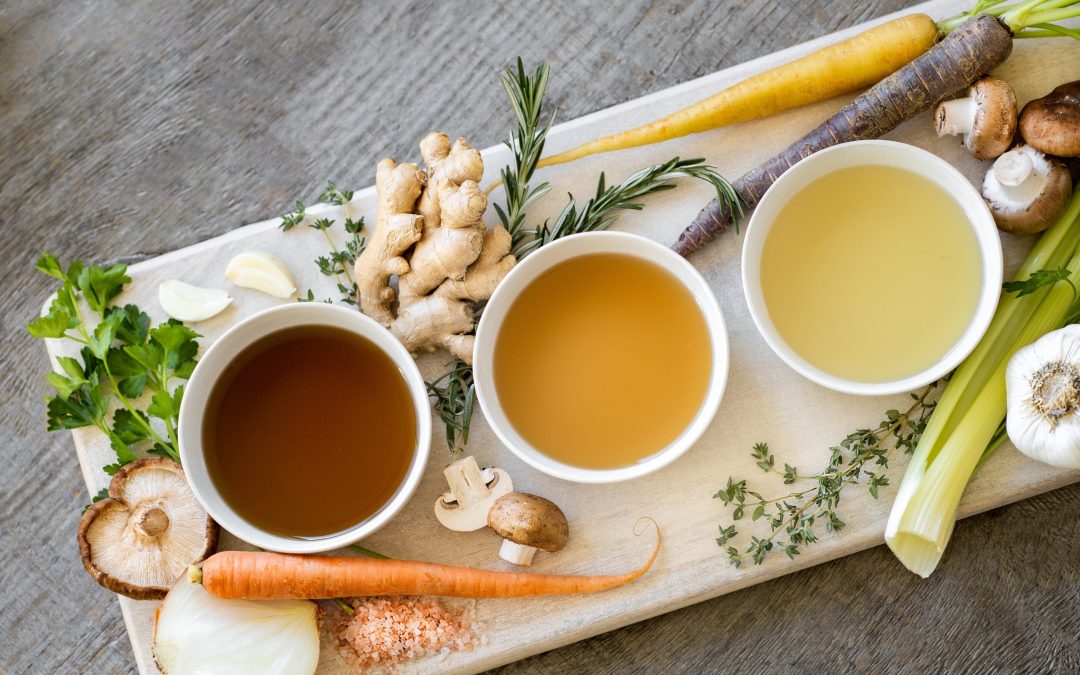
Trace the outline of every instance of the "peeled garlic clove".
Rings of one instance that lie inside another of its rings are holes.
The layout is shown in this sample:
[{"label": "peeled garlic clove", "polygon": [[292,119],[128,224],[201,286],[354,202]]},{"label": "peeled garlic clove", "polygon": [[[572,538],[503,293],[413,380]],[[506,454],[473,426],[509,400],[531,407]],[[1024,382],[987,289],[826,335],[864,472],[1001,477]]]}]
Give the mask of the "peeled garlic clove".
[{"label": "peeled garlic clove", "polygon": [[1007,411],[1006,428],[1009,438],[1021,452],[1037,460],[1063,468],[1080,468],[1080,325],[1071,325],[1045,335],[1030,345],[1017,351],[1009,361],[1006,371]]},{"label": "peeled garlic clove", "polygon": [[279,298],[287,298],[296,292],[295,280],[286,266],[277,258],[267,253],[259,251],[249,251],[238,254],[230,261],[225,272],[226,279],[238,286],[258,290]]},{"label": "peeled garlic clove", "polygon": [[209,319],[222,311],[233,301],[225,290],[198,287],[178,280],[165,280],[159,286],[158,298],[160,306],[170,317],[186,322],[196,322]]}]

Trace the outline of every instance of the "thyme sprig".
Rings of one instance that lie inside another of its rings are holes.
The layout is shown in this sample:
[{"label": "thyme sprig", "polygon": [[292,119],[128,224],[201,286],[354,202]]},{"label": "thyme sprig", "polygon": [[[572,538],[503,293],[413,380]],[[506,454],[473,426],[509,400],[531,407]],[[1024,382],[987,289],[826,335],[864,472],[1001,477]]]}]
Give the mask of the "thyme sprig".
[{"label": "thyme sprig", "polygon": [[838,512],[844,487],[860,483],[865,484],[871,496],[877,500],[880,487],[889,485],[889,478],[884,474],[892,452],[900,450],[909,455],[918,443],[936,403],[928,398],[936,387],[934,383],[921,392],[910,394],[914,402],[906,411],[890,410],[876,427],[855,430],[830,450],[830,459],[825,469],[810,476],[801,476],[796,468],[785,463],[783,472],[775,468],[775,458],[765,443],[756,443],[751,454],[760,470],[780,474],[787,486],[801,481],[810,484],[773,498],[766,498],[759,492],[749,489],[747,481],[729,477],[725,486],[713,496],[732,508],[732,521],[742,520],[749,511],[751,522],[767,518],[770,530],[765,536],[752,535],[749,543],[741,550],[731,543],[739,534],[734,523],[720,526],[716,542],[726,553],[731,564],[738,569],[747,558],[757,565],[763,562],[771,550],[781,550],[791,559],[802,552],[800,548],[818,541],[821,524],[827,533],[841,530],[845,525]]},{"label": "thyme sprig", "polygon": [[[310,228],[320,231],[331,248],[329,252],[316,258],[315,263],[321,274],[334,278],[343,303],[356,306],[358,293],[352,270],[357,258],[364,250],[365,240],[361,233],[365,224],[363,217],[353,219],[349,213],[349,205],[354,195],[354,191],[340,191],[332,181],[328,179],[326,189],[317,197],[320,203],[342,207],[345,214],[343,228],[348,236],[342,249],[338,247],[328,232],[337,222],[329,218],[316,218],[307,223]],[[286,232],[308,220],[305,205],[297,199],[294,211],[283,215],[279,228]],[[310,288],[306,295],[299,298],[301,302],[315,301],[314,293]],[[323,301],[331,304],[333,300],[328,298]]]}]

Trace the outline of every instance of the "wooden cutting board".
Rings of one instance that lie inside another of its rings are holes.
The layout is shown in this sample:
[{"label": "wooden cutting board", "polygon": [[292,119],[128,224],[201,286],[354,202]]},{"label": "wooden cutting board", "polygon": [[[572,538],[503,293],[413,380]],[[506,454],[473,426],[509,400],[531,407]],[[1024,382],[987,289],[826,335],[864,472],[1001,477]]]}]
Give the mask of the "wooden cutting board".
[{"label": "wooden cutting board", "polygon": [[[739,277],[740,237],[728,233],[693,259],[716,293],[730,330],[731,371],[722,407],[704,437],[683,458],[656,474],[621,485],[583,486],[545,477],[517,460],[499,444],[480,415],[475,418],[469,450],[481,464],[508,469],[518,489],[545,495],[562,505],[572,525],[572,539],[563,553],[538,555],[534,570],[583,574],[625,570],[637,566],[649,552],[651,538],[634,538],[631,528],[639,515],[654,516],[664,531],[663,553],[651,572],[631,586],[596,596],[551,599],[479,601],[474,606],[484,644],[474,650],[413,662],[405,670],[480,671],[883,543],[885,521],[907,458],[895,456],[888,474],[893,481],[875,502],[862,488],[849,489],[840,512],[848,528],[807,548],[793,561],[776,554],[760,566],[731,567],[714,540],[718,523],[730,524],[730,513],[711,497],[729,476],[752,478],[766,493],[781,494],[780,479],[759,472],[749,454],[753,443],[767,440],[778,458],[809,473],[825,466],[829,448],[853,429],[877,423],[886,409],[900,406],[905,397],[857,398],[831,392],[803,380],[776,358],[755,331],[743,300]],[[228,285],[223,276],[225,264],[236,253],[254,248],[271,252],[289,264],[301,289],[312,288],[319,298],[335,294],[311,261],[327,247],[321,235],[304,227],[282,234],[275,218],[130,267],[133,282],[117,302],[136,302],[157,321],[165,319],[156,302],[157,283],[170,278],[230,290],[235,304],[220,316],[197,325],[203,349],[241,318],[284,301]],[[849,99],[841,98],[761,120],[655,146],[595,157],[542,172],[555,189],[530,212],[530,223],[557,213],[570,191],[583,200],[590,196],[602,170],[610,181],[621,180],[639,168],[677,156],[704,156],[733,179],[808,131]],[[449,533],[436,522],[431,506],[446,487],[441,471],[450,458],[436,418],[435,444],[425,478],[406,510],[365,544],[388,555],[499,569],[509,567],[496,558],[499,539],[491,532]],[[865,29],[867,23],[554,127],[548,139],[551,153],[600,135],[630,127],[686,105],[743,78]],[[1028,460],[1007,443],[974,478],[960,507],[963,517],[1078,481],[1080,472],[1059,470]],[[1060,39],[1017,42],[1012,58],[996,73],[1013,84],[1021,104],[1080,74],[1080,44]],[[615,227],[671,243],[711,194],[707,186],[684,180],[678,189],[648,198],[646,210],[623,214]],[[928,114],[922,114],[886,136],[934,151],[960,168],[972,181],[980,181],[986,165],[970,158],[955,139],[938,140],[932,132]],[[150,653],[154,603],[119,598],[140,672],[157,673]],[[91,495],[109,482],[101,467],[115,458],[106,441],[96,431],[74,431],[78,459]],[[940,0],[912,8],[942,19],[969,6],[968,0]],[[1025,256],[1031,241],[1004,236],[1007,274]],[[509,160],[502,146],[484,151],[488,182]],[[333,648],[324,645],[319,672],[347,672],[347,667]],[[357,193],[350,209],[374,219],[374,193],[369,189]],[[422,358],[420,366],[428,379],[442,372],[444,355]],[[766,523],[742,524],[739,545],[752,534],[763,535]],[[71,354],[71,345],[48,341],[50,356]],[[244,544],[226,534],[222,547],[240,547]],[[947,554],[936,574],[951,573]],[[279,212],[285,205],[266,204],[267,213]],[[468,129],[445,129],[452,135],[469,135]]]}]

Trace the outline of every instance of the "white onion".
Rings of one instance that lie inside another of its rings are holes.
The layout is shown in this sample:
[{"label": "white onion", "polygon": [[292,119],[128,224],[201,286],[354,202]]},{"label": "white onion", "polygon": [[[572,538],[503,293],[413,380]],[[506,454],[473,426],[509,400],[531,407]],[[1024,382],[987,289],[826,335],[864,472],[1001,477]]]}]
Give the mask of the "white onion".
[{"label": "white onion", "polygon": [[155,623],[153,653],[159,668],[168,675],[213,674],[239,675],[248,673],[261,675],[314,673],[319,659],[318,607],[314,602],[300,600],[258,601],[220,599],[211,595],[199,584],[192,583],[185,574],[166,596]]}]

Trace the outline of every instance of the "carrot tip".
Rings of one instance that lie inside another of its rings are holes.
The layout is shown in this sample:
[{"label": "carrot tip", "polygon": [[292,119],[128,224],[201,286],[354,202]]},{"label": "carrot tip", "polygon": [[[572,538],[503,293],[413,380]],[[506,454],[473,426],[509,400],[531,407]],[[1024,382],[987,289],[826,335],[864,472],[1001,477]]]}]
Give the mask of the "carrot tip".
[{"label": "carrot tip", "polygon": [[203,573],[201,565],[192,564],[188,566],[187,574],[189,582],[195,584],[201,584],[203,580]]}]

